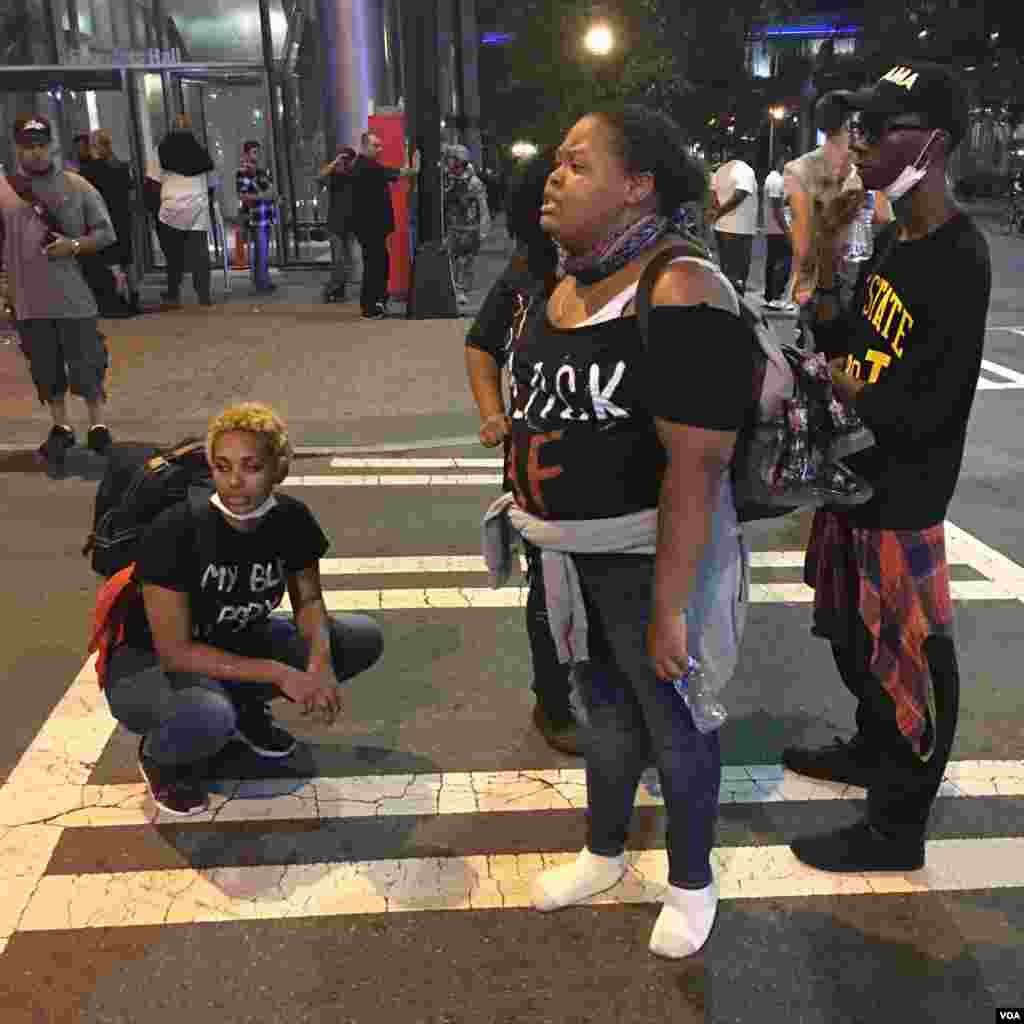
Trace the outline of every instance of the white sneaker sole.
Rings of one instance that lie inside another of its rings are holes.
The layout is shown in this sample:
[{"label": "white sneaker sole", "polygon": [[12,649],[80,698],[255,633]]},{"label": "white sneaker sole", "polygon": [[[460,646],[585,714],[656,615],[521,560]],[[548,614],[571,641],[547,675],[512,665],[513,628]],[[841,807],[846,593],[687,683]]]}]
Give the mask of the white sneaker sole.
[{"label": "white sneaker sole", "polygon": [[233,738],[247,746],[254,752],[263,757],[274,759],[282,759],[291,756],[296,750],[298,745],[297,741],[293,739],[292,745],[285,751],[270,751],[259,746],[253,742],[241,732],[236,730],[234,734]]}]

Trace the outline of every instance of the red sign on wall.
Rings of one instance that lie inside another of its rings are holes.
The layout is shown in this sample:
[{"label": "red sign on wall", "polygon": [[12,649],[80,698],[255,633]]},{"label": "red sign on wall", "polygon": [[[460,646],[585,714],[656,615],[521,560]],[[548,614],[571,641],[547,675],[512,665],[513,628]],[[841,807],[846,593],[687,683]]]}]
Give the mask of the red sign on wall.
[{"label": "red sign on wall", "polygon": [[[410,283],[411,262],[409,224],[411,179],[402,178],[391,186],[392,198],[396,227],[387,240],[390,262],[389,295],[401,300],[407,299]],[[368,122],[368,129],[379,137],[383,145],[380,161],[387,166],[399,167],[406,163],[405,118],[403,113],[397,111],[371,115]]]}]

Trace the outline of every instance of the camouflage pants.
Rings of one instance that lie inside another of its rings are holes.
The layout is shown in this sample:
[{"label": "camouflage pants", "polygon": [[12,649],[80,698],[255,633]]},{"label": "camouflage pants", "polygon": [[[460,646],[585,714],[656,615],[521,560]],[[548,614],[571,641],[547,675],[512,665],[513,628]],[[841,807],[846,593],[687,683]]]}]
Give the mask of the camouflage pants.
[{"label": "camouflage pants", "polygon": [[467,293],[473,289],[475,261],[481,247],[481,243],[478,230],[474,229],[472,233],[450,230],[448,236],[448,247],[451,259],[454,284],[457,292]]}]

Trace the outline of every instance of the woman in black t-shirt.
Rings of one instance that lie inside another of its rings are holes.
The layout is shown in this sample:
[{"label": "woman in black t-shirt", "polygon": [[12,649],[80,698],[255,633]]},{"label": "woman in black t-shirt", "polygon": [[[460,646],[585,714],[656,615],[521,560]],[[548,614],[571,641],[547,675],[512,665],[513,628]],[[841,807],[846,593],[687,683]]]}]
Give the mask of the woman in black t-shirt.
[{"label": "woman in black t-shirt", "polygon": [[[285,696],[332,724],[339,711],[338,684],[376,663],[384,647],[380,627],[363,615],[328,616],[321,592],[319,562],[329,543],[305,504],[274,489],[287,475],[291,451],[284,424],[272,410],[256,402],[230,407],[211,422],[208,434],[208,455],[216,490],[208,501],[192,499],[169,508],[151,524],[141,542],[134,576],[142,585],[145,612],[127,621],[124,641],[111,655],[105,691],[112,713],[128,730],[140,734],[139,768],[159,809],[178,815],[198,813],[207,807],[204,777],[207,760],[234,738],[264,757],[285,758],[297,747],[295,739],[272,721],[267,703]],[[271,617],[288,592],[295,620]]]},{"label": "woman in black t-shirt", "polygon": [[724,683],[736,663],[745,559],[736,526],[728,469],[736,437],[749,409],[755,340],[739,318],[730,285],[710,263],[672,263],[655,282],[646,338],[641,338],[632,301],[644,268],[657,253],[676,242],[682,204],[703,197],[707,183],[671,118],[642,107],[631,106],[588,115],[569,130],[545,189],[541,226],[563,246],[567,274],[546,303],[537,303],[511,352],[510,476],[515,504],[506,513],[512,526],[536,540],[553,572],[546,579],[556,642],[573,664],[578,694],[589,721],[584,741],[588,794],[587,846],[574,862],[543,872],[533,883],[532,903],[542,911],[578,903],[615,885],[625,872],[624,850],[638,781],[653,757],[659,770],[668,819],[669,886],[649,947],[655,954],[678,959],[702,949],[713,924],[718,900],[710,865],[721,771],[718,734],[701,732],[672,682],[688,674],[690,651]]},{"label": "woman in black t-shirt", "polygon": [[[508,230],[518,243],[505,271],[492,287],[466,337],[465,360],[469,381],[480,415],[479,440],[484,447],[494,448],[506,442],[512,425],[502,394],[502,372],[517,325],[523,324],[529,303],[545,301],[557,282],[558,253],[554,242],[540,228],[540,212],[545,184],[554,168],[554,148],[532,159],[508,202]],[[570,705],[567,668],[558,661],[548,621],[539,551],[533,544],[524,543],[529,585],[525,614],[536,705],[531,716],[534,724],[554,750],[574,755],[581,754],[577,728]]]}]

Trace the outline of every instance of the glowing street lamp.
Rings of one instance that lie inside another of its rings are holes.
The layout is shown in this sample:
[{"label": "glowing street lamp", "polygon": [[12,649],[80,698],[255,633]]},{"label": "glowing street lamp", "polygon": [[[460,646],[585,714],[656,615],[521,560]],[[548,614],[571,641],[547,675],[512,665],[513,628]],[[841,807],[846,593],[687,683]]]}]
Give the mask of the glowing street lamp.
[{"label": "glowing street lamp", "polygon": [[780,106],[775,106],[769,109],[770,119],[770,135],[769,164],[770,168],[774,170],[774,139],[775,125],[777,121],[782,121],[786,115],[786,111],[784,107]]},{"label": "glowing street lamp", "polygon": [[521,161],[529,160],[536,156],[539,150],[535,143],[523,140],[511,144],[510,151],[513,157]]},{"label": "glowing street lamp", "polygon": [[615,43],[614,34],[608,25],[599,23],[592,26],[584,36],[583,43],[586,50],[597,56],[607,56],[614,49]]}]

